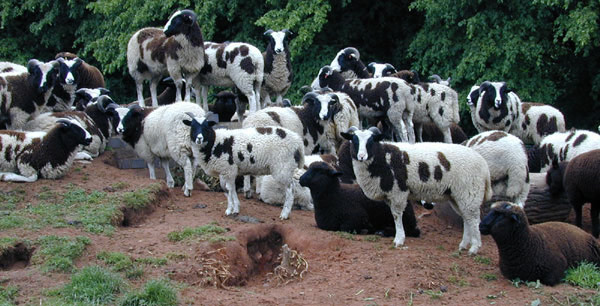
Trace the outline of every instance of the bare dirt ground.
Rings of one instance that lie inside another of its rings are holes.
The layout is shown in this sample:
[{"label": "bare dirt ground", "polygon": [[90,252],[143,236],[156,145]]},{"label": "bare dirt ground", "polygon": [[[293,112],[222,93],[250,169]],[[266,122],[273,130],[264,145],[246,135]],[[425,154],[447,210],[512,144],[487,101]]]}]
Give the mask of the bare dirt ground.
[{"label": "bare dirt ground", "polygon": [[[293,210],[289,220],[279,221],[280,208],[267,205],[255,199],[247,200],[240,193],[241,215],[253,217],[263,222],[258,224],[247,223],[225,216],[226,200],[224,193],[201,191],[196,187],[191,197],[185,198],[180,188],[170,189],[153,210],[140,218],[137,224],[119,227],[112,236],[90,234],[76,228],[47,228],[38,231],[8,230],[0,233],[0,237],[19,237],[30,239],[43,235],[86,235],[92,242],[76,262],[77,267],[102,263],[95,256],[100,251],[119,251],[135,258],[147,256],[162,257],[169,253],[182,254],[178,259],[170,259],[166,265],[148,269],[142,279],[129,282],[137,287],[149,279],[166,277],[183,284],[179,292],[179,303],[186,305],[341,305],[419,305],[432,304],[455,305],[529,305],[538,298],[542,304],[567,304],[578,297],[589,296],[596,292],[564,284],[552,287],[521,284],[518,288],[502,276],[498,267],[498,256],[495,242],[488,236],[483,236],[483,246],[476,257],[456,253],[462,234],[462,228],[449,224],[438,216],[437,212],[415,207],[421,233],[419,238],[407,238],[404,248],[392,249],[392,238],[376,238],[357,235],[344,237],[340,234],[317,229],[312,211]],[[34,197],[42,188],[59,189],[70,183],[89,191],[100,190],[117,182],[127,182],[129,191],[152,183],[145,169],[131,170],[120,170],[106,163],[112,158],[110,151],[77,171],[71,171],[65,178],[56,181],[42,180],[26,185],[26,201]],[[19,286],[18,304],[44,304],[44,291],[69,281],[70,274],[54,273],[43,273],[34,265],[17,265],[0,272],[1,284]],[[167,239],[168,232],[204,225],[215,222],[231,231],[226,235],[237,236],[235,241],[213,243],[197,241],[172,242]],[[278,265],[277,257],[282,243],[286,243],[309,263],[307,271],[286,283],[273,274],[274,267]],[[224,286],[212,286],[216,278],[206,279],[210,267],[224,269],[231,274]],[[0,182],[0,190],[10,190],[18,184]],[[586,225],[589,233],[589,217],[585,217]]]}]

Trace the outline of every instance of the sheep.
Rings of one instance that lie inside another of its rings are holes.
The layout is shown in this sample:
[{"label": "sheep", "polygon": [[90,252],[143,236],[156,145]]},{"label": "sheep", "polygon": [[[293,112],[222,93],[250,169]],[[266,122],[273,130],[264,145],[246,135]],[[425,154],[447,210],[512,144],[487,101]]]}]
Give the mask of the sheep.
[{"label": "sheep", "polygon": [[99,96],[104,95],[109,95],[111,90],[101,87],[96,88],[81,88],[75,91],[75,97],[74,102],[75,110],[80,111],[84,111],[89,103],[96,101]]},{"label": "sheep", "polygon": [[512,134],[518,137],[526,143],[539,144],[543,137],[558,131],[565,132],[565,123],[563,114],[555,108],[548,105],[538,103],[524,102],[511,90],[507,87],[505,82],[493,82],[485,81],[478,88],[475,86],[471,88],[467,102],[471,110],[472,121],[479,132],[490,130],[501,130]]},{"label": "sheep", "polygon": [[293,36],[293,33],[287,29],[276,31],[269,29],[263,34],[269,41],[266,48],[266,51],[262,53],[264,60],[264,78],[261,90],[262,108],[271,105],[271,97],[276,97],[276,104],[281,106],[283,97],[287,92],[293,80],[293,74],[291,64],[290,53],[288,45],[289,41]]},{"label": "sheep", "polygon": [[249,102],[249,112],[252,113],[260,109],[260,97],[261,87],[264,76],[264,60],[262,54],[255,46],[246,43],[232,42],[217,43],[211,42],[205,42],[204,47],[207,59],[205,65],[197,76],[192,79],[194,88],[201,88],[203,105],[204,110],[208,112],[208,97],[207,86],[236,87],[242,94],[246,96]]},{"label": "sheep", "polygon": [[581,130],[571,130],[567,132],[558,132],[545,136],[539,144],[530,150],[530,171],[545,173],[550,167],[553,159],[557,158],[559,162],[568,161],[581,154],[595,149],[600,148],[600,135],[591,131]]},{"label": "sheep", "polygon": [[186,112],[201,116],[205,114],[201,107],[191,102],[177,102],[173,104],[158,107],[154,109],[143,109],[134,105],[117,126],[117,132],[121,134],[124,141],[134,148],[137,154],[146,161],[151,179],[156,179],[153,161],[155,157],[159,158],[166,175],[166,181],[169,188],[174,188],[174,181],[169,168],[169,158],[173,159],[184,171],[185,182],[183,188],[184,196],[190,196],[193,189],[194,163],[194,157],[189,136],[190,128],[182,122],[187,117]]},{"label": "sheep", "polygon": [[[361,233],[365,230],[369,233],[380,233],[386,236],[395,236],[394,219],[389,208],[384,202],[368,199],[357,184],[341,184],[338,178],[341,174],[330,165],[324,162],[314,162],[300,178],[299,185],[310,188],[310,193],[314,203],[315,215],[315,220],[318,228],[330,231],[341,231]],[[412,207],[409,203],[406,207],[402,217],[404,229],[409,237],[419,237],[420,233]]]},{"label": "sheep", "polygon": [[55,179],[63,177],[71,166],[76,154],[80,150],[82,145],[88,145],[91,141],[91,135],[77,124],[76,120],[58,119],[56,125],[48,133],[42,132],[25,132],[9,130],[0,131],[0,180],[18,182],[35,182],[38,178]]},{"label": "sheep", "polygon": [[442,84],[440,85],[450,86],[451,77],[449,77],[445,80],[442,80],[440,76],[436,74],[434,74],[429,77],[429,78],[434,80],[435,83]]},{"label": "sheep", "polygon": [[226,192],[228,206],[225,213],[229,215],[239,213],[239,200],[237,196],[235,182],[237,175],[270,175],[287,187],[285,192],[286,198],[279,219],[288,219],[293,203],[292,180],[294,169],[303,167],[304,161],[304,153],[302,139],[299,135],[287,129],[279,127],[268,127],[246,128],[231,130],[219,129],[215,130],[211,127],[217,122],[189,113],[193,120],[183,120],[184,124],[191,126],[192,149],[197,162],[207,175],[219,176],[221,186]]},{"label": "sheep", "polygon": [[[230,122],[233,116],[239,108],[236,105],[240,102],[237,102],[238,96],[233,93],[229,91],[222,91],[215,95],[215,100],[214,104],[209,105],[209,111],[213,112],[219,116],[219,122]],[[241,119],[241,114],[237,117]]]},{"label": "sheep", "polygon": [[61,57],[56,59],[59,63],[59,73],[52,91],[52,93],[46,104],[46,108],[51,111],[64,111],[71,110],[75,99],[75,92],[77,88],[77,81],[75,77],[75,71],[79,68],[82,63],[82,60],[78,58],[71,60],[66,60]]},{"label": "sheep", "polygon": [[81,151],[75,159],[90,159],[98,156],[104,152],[108,138],[112,137],[115,131],[120,119],[116,109],[119,107],[109,96],[103,95],[98,98],[97,103],[88,105],[84,112],[80,111],[73,111],[44,113],[29,121],[23,127],[23,131],[48,131],[53,128],[57,119],[64,118],[77,121],[80,126],[90,133],[92,139],[91,143],[83,148],[82,153]]},{"label": "sheep", "polygon": [[75,54],[68,52],[61,52],[55,55],[55,59],[62,58],[66,61],[71,61],[75,62],[80,61],[80,63],[76,69],[72,69],[72,72],[76,81],[77,89],[86,88],[105,88],[106,86],[105,81],[103,75],[100,70],[96,67],[89,64]]},{"label": "sheep", "polygon": [[359,130],[354,127],[342,135],[351,142],[350,148],[354,173],[361,188],[367,197],[373,200],[385,201],[390,207],[395,221],[396,233],[393,246],[397,247],[404,244],[405,236],[402,223],[402,214],[409,200],[417,200],[436,201],[449,200],[453,208],[463,219],[463,237],[459,247],[460,251],[470,244],[469,254],[476,254],[481,245],[481,240],[477,228],[480,218],[480,205],[491,198],[492,194],[490,175],[486,162],[480,154],[469,148],[460,145],[441,143],[420,143],[416,144],[381,142],[383,136],[377,128],[373,127],[368,130]]},{"label": "sheep", "polygon": [[321,88],[329,87],[335,91],[339,91],[348,94],[357,107],[359,112],[360,116],[377,119],[383,116],[391,124],[396,134],[404,141],[415,142],[415,137],[413,123],[413,117],[417,101],[416,98],[416,89],[404,81],[397,78],[357,79],[345,80],[341,74],[330,66],[325,66],[319,71],[317,86]]},{"label": "sheep", "polygon": [[567,194],[569,201],[574,208],[576,215],[576,225],[581,228],[582,226],[582,208],[585,203],[591,203],[592,235],[598,239],[600,232],[600,224],[599,220],[600,206],[599,198],[600,200],[600,192],[597,187],[600,180],[598,177],[598,165],[600,165],[600,150],[596,149],[578,155],[569,161],[559,163],[556,158],[553,160],[552,167],[547,173],[546,178],[546,182],[552,195],[557,195],[563,191]]},{"label": "sheep", "polygon": [[[422,142],[444,142],[444,135],[440,129],[433,122],[430,122],[422,124]],[[452,122],[450,125],[450,131],[453,144],[460,144],[468,139],[467,135],[457,123]]]},{"label": "sheep", "polygon": [[[129,41],[127,51],[127,63],[129,72],[136,84],[138,102],[141,107],[145,107],[143,95],[143,80],[150,80],[150,89],[153,108],[158,106],[157,94],[156,89],[159,81],[167,72],[173,79],[176,86],[176,102],[182,101],[181,92],[184,77],[189,80],[195,78],[205,64],[205,57],[203,37],[197,21],[197,16],[192,10],[178,10],[171,16],[164,29],[154,28],[144,28],[136,32]],[[190,92],[191,82],[187,82],[185,100],[189,101],[191,96]],[[195,89],[197,99],[200,93]]]},{"label": "sheep", "polygon": [[386,77],[387,77],[397,72],[397,71],[394,66],[388,63],[383,64],[374,62],[370,62],[367,67],[367,71],[371,74],[373,78]]},{"label": "sheep", "polygon": [[[360,59],[360,53],[356,48],[348,47],[341,50],[337,53],[335,57],[330,64],[331,69],[335,70],[341,73],[342,77],[345,79],[355,79],[359,78],[362,79],[371,78],[367,68],[364,64]],[[318,90],[324,88],[321,86],[319,86],[319,75],[312,82],[310,87],[314,90]]]},{"label": "sheep", "polygon": [[2,118],[0,118],[0,126],[14,130],[19,129],[32,117],[34,117],[44,109],[50,96],[58,74],[59,61],[51,61],[47,63],[43,63],[35,59],[31,59],[28,63],[27,67],[28,73],[11,74],[0,74],[0,113]]},{"label": "sheep", "polygon": [[[337,111],[333,113],[332,117],[325,129],[326,138],[319,141],[319,147],[327,149],[329,144],[333,143],[335,151],[328,153],[336,154],[342,144],[345,140],[341,135],[341,133],[346,131],[353,126],[359,126],[360,122],[357,108],[350,96],[342,92],[335,92],[333,91],[328,94],[337,96],[337,100],[339,101],[339,107]],[[327,91],[322,92],[326,93]]]},{"label": "sheep", "polygon": [[466,142],[466,146],[477,152],[486,160],[490,174],[494,196],[502,196],[522,207],[524,207],[529,191],[529,174],[527,154],[525,147],[522,141],[515,136],[502,131],[489,131],[478,134],[471,138]]},{"label": "sheep", "polygon": [[13,74],[19,74],[28,72],[27,67],[15,63],[9,62],[0,62],[0,74],[8,74],[6,73]]},{"label": "sheep", "polygon": [[552,286],[561,282],[567,269],[575,267],[581,262],[586,261],[591,263],[600,264],[600,245],[591,235],[572,225],[561,222],[549,222],[533,225],[529,225],[523,209],[516,205],[506,202],[497,202],[492,205],[492,209],[484,218],[478,228],[482,235],[491,235],[498,247],[500,269],[503,276],[511,280],[517,278],[524,281],[534,281],[538,280],[543,284]]},{"label": "sheep", "polygon": [[387,76],[392,77],[394,77],[402,79],[406,81],[411,84],[421,84],[420,77],[417,71],[413,70],[401,70]]}]

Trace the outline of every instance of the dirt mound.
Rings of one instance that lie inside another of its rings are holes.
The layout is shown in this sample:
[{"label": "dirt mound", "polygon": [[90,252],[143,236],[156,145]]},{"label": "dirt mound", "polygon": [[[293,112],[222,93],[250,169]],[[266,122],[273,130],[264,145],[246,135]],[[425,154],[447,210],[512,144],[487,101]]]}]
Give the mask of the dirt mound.
[{"label": "dirt mound", "polygon": [[21,269],[29,265],[30,260],[35,248],[29,247],[24,243],[16,243],[15,245],[4,249],[0,255],[0,269],[5,270]]}]

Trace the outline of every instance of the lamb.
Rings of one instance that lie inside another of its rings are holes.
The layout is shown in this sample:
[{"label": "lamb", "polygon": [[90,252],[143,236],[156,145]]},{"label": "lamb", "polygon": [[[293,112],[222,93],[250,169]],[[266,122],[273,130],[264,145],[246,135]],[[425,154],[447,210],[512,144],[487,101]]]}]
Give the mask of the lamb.
[{"label": "lamb", "polygon": [[387,77],[397,72],[397,71],[394,66],[388,63],[383,64],[374,62],[371,62],[367,67],[367,71],[371,74],[373,78],[386,77]]},{"label": "lamb", "polygon": [[304,154],[302,138],[297,134],[287,129],[279,127],[268,127],[246,128],[231,130],[219,129],[215,130],[211,127],[217,123],[204,117],[194,116],[190,113],[191,120],[183,120],[184,124],[191,126],[192,149],[196,160],[206,174],[219,177],[221,185],[226,192],[228,203],[226,215],[239,213],[239,207],[240,203],[236,191],[235,180],[238,175],[271,175],[278,181],[286,186],[286,198],[279,219],[288,219],[293,203],[292,180],[294,169],[303,167],[304,161]]},{"label": "lamb", "polygon": [[463,219],[463,238],[459,246],[460,251],[470,244],[469,254],[476,254],[481,245],[481,240],[477,228],[480,218],[480,205],[491,198],[492,194],[490,175],[486,162],[480,154],[469,148],[460,145],[440,143],[420,143],[416,144],[381,142],[383,136],[377,128],[372,127],[368,130],[360,130],[352,128],[342,136],[351,141],[350,149],[352,158],[353,169],[359,185],[367,197],[373,200],[385,201],[390,207],[395,221],[396,233],[393,246],[397,247],[404,244],[405,236],[402,223],[402,214],[409,200],[422,200],[437,202],[449,199],[453,208]]},{"label": "lamb", "polygon": [[169,158],[173,159],[184,171],[185,182],[183,188],[184,196],[190,196],[193,189],[193,179],[195,166],[192,145],[189,138],[190,128],[184,124],[183,120],[187,117],[186,112],[200,116],[205,114],[201,107],[191,102],[177,102],[173,104],[158,107],[154,109],[143,109],[134,105],[117,126],[117,132],[121,133],[124,141],[133,147],[137,154],[146,161],[151,179],[156,179],[153,161],[155,157],[159,158],[166,175],[167,186],[172,189],[175,184],[169,168]]},{"label": "lamb", "polygon": [[290,39],[293,37],[293,33],[287,29],[276,31],[269,29],[263,35],[269,39],[265,52],[263,52],[264,64],[264,79],[260,96],[263,100],[262,105],[263,108],[271,104],[271,97],[276,97],[276,104],[281,106],[283,97],[287,92],[293,80],[293,74],[291,65],[290,52],[288,44]]},{"label": "lamb", "polygon": [[581,154],[592,150],[600,148],[600,135],[591,131],[581,130],[573,130],[566,132],[557,132],[544,137],[538,146],[532,147],[530,154],[530,172],[546,172],[550,167],[553,159],[556,158],[559,162],[568,161]]},{"label": "lamb", "polygon": [[445,80],[442,80],[440,76],[436,74],[434,74],[429,77],[429,78],[434,80],[435,83],[442,84],[440,85],[450,86],[451,77],[449,77]]},{"label": "lamb", "polygon": [[[127,63],[129,72],[136,84],[138,102],[141,107],[145,107],[143,95],[143,80],[150,80],[150,89],[153,108],[158,106],[157,94],[156,89],[159,81],[167,72],[173,79],[176,86],[176,102],[182,101],[181,92],[184,77],[189,80],[194,79],[205,64],[205,57],[203,37],[197,21],[197,16],[192,10],[181,10],[174,13],[163,29],[155,28],[144,28],[136,32],[129,41],[127,52]],[[190,81],[186,85],[186,101],[190,100]],[[196,98],[200,93],[195,89]]]},{"label": "lamb", "polygon": [[208,97],[207,86],[236,87],[242,94],[246,96],[249,102],[249,112],[252,113],[260,109],[260,97],[261,87],[264,76],[264,60],[262,54],[255,46],[246,43],[232,42],[216,43],[207,41],[204,45],[207,59],[205,65],[197,76],[192,79],[194,88],[202,88],[203,109],[208,112]]},{"label": "lamb", "polygon": [[84,112],[80,111],[73,111],[44,113],[27,122],[23,128],[24,131],[48,131],[54,127],[57,120],[63,118],[75,121],[91,135],[92,140],[90,144],[86,145],[75,159],[90,159],[98,156],[104,152],[108,140],[116,129],[120,119],[116,109],[119,107],[109,96],[103,95],[98,98],[97,103],[88,105]]},{"label": "lamb", "polygon": [[413,124],[413,117],[417,102],[416,89],[404,81],[396,78],[361,79],[345,80],[341,74],[329,66],[324,66],[319,73],[318,81],[316,85],[321,88],[329,87],[335,91],[339,91],[348,94],[357,107],[359,112],[360,116],[376,119],[384,116],[389,123],[393,128],[395,133],[404,141],[415,142],[415,138]]},{"label": "lamb", "polygon": [[543,284],[552,286],[561,282],[568,268],[576,267],[580,263],[584,261],[600,265],[600,245],[593,237],[575,226],[561,222],[549,222],[533,225],[529,225],[523,209],[508,202],[497,202],[492,205],[492,209],[478,227],[482,235],[491,235],[497,244],[500,260],[499,265],[503,276],[511,280],[517,278],[524,281],[534,281],[538,280]]},{"label": "lamb", "polygon": [[[360,233],[364,231],[368,233],[380,233],[386,236],[395,236],[394,219],[389,208],[384,202],[369,200],[357,184],[341,184],[338,178],[341,174],[330,165],[324,162],[314,162],[300,178],[300,185],[310,188],[310,193],[314,202],[315,214],[315,219],[318,228],[331,231],[342,231]],[[419,237],[420,233],[412,207],[409,203],[405,209],[402,219],[406,234],[411,237]]]},{"label": "lamb", "polygon": [[558,131],[565,132],[565,123],[563,114],[555,108],[543,104],[522,102],[520,98],[502,82],[493,82],[485,81],[478,88],[474,85],[469,94],[467,104],[469,105],[473,122],[476,128],[481,132],[489,130],[500,130],[508,132],[518,137],[526,143],[539,144],[543,137]]},{"label": "lamb", "polygon": [[502,196],[523,208],[529,192],[529,175],[527,153],[523,142],[517,137],[502,131],[489,131],[478,134],[471,138],[466,142],[466,146],[479,153],[486,160],[490,174],[494,196]]},{"label": "lamb", "polygon": [[28,61],[27,69],[28,73],[9,73],[0,75],[0,109],[1,119],[0,125],[13,130],[19,129],[31,118],[39,114],[45,107],[51,94],[55,81],[58,76],[59,61],[52,61],[47,63],[43,63],[35,59]]},{"label": "lamb", "polygon": [[600,224],[599,220],[600,206],[599,198],[600,200],[600,192],[597,187],[600,180],[598,176],[598,167],[600,164],[600,150],[596,149],[578,155],[569,161],[558,163],[557,159],[553,160],[552,168],[547,172],[546,181],[551,193],[556,195],[565,190],[571,204],[574,208],[576,215],[576,225],[581,228],[582,226],[582,208],[585,203],[591,203],[592,235],[598,239],[600,232]]},{"label": "lamb", "polygon": [[0,180],[18,182],[35,182],[38,178],[55,179],[63,177],[70,168],[75,157],[82,145],[88,145],[91,141],[90,134],[78,125],[75,121],[64,119],[59,119],[55,127],[48,132],[24,132],[9,130],[0,131],[0,170]]},{"label": "lamb", "polygon": [[[341,73],[342,77],[345,79],[355,79],[359,78],[361,79],[372,78],[364,64],[360,59],[360,53],[356,48],[348,47],[341,50],[337,53],[335,57],[330,64],[331,69],[335,70]],[[322,89],[323,87],[319,85],[319,75],[312,82],[310,87],[316,90]]]},{"label": "lamb", "polygon": [[62,58],[66,61],[80,61],[80,63],[76,69],[72,69],[72,72],[76,81],[77,89],[86,88],[105,88],[106,86],[105,81],[103,75],[100,70],[96,67],[89,64],[75,54],[68,52],[59,52],[55,57],[55,59]]}]

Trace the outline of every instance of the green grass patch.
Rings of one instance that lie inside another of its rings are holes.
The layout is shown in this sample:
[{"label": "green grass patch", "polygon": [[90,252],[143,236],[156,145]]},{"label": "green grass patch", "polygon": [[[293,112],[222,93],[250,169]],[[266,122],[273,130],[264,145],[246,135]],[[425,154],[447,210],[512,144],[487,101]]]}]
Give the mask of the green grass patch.
[{"label": "green grass patch", "polygon": [[431,299],[436,300],[438,300],[442,298],[443,294],[444,293],[440,291],[428,290],[424,290],[423,292],[428,295]]},{"label": "green grass patch", "polygon": [[235,237],[220,235],[229,231],[224,228],[217,225],[214,221],[213,223],[206,225],[198,227],[192,228],[186,228],[181,231],[176,231],[170,232],[167,236],[169,240],[173,242],[177,242],[185,240],[197,239],[203,241],[208,241],[212,243],[218,242],[229,241],[235,240]]},{"label": "green grass patch", "polygon": [[485,280],[490,281],[494,281],[498,279],[497,275],[492,273],[485,273],[480,276],[480,277]]},{"label": "green grass patch", "polygon": [[116,182],[111,185],[112,188],[116,190],[122,190],[128,188],[130,186],[129,183],[125,182]]},{"label": "green grass patch", "polygon": [[31,260],[34,264],[41,265],[43,272],[70,272],[74,269],[73,260],[81,256],[87,245],[91,243],[90,239],[84,236],[70,237],[63,237],[51,235],[52,236],[41,236],[35,243],[39,245],[39,249],[34,254]]},{"label": "green grass patch", "polygon": [[6,210],[12,210],[16,208],[17,204],[21,203],[24,199],[25,191],[20,188],[16,188],[10,191],[0,191],[0,212]]},{"label": "green grass patch", "polygon": [[162,266],[166,265],[168,261],[167,258],[146,257],[145,257],[141,258],[138,258],[134,261],[137,263],[154,266],[159,267],[157,266]]},{"label": "green grass patch", "polygon": [[116,299],[117,295],[122,292],[125,282],[120,275],[98,266],[89,266],[82,269],[73,275],[70,282],[61,288],[49,291],[48,295],[58,297],[60,301],[55,301],[49,304],[99,305],[104,305],[113,303]]},{"label": "green grass patch", "polygon": [[118,252],[110,252],[102,251],[96,255],[96,258],[103,261],[106,264],[112,266],[114,271],[121,272],[132,268],[133,264],[131,257],[125,254]]},{"label": "green grass patch", "polygon": [[18,287],[14,286],[1,286],[0,284],[0,305],[3,306],[15,305],[15,300],[17,296],[19,290]]},{"label": "green grass patch", "polygon": [[593,263],[585,262],[581,262],[577,267],[571,268],[566,271],[565,277],[565,281],[570,284],[581,287],[586,288],[592,289],[596,289],[600,288],[600,269]]},{"label": "green grass patch", "polygon": [[381,240],[381,237],[377,235],[366,235],[362,237],[363,242],[364,241],[373,242],[377,242]]},{"label": "green grass patch", "polygon": [[127,294],[120,304],[123,306],[174,306],[178,304],[177,291],[173,285],[168,280],[161,279],[148,281],[140,291],[134,292]]},{"label": "green grass patch", "polygon": [[154,184],[148,187],[133,191],[122,193],[121,200],[125,207],[129,208],[138,209],[145,207],[156,199],[156,194],[160,189],[160,185]]},{"label": "green grass patch", "polygon": [[483,256],[478,255],[473,258],[473,260],[476,262],[485,265],[491,265],[492,261],[491,262],[491,258]]},{"label": "green grass patch", "polygon": [[357,241],[358,240],[355,235],[355,234],[350,233],[342,231],[335,231],[334,234],[344,239],[355,241]]}]

